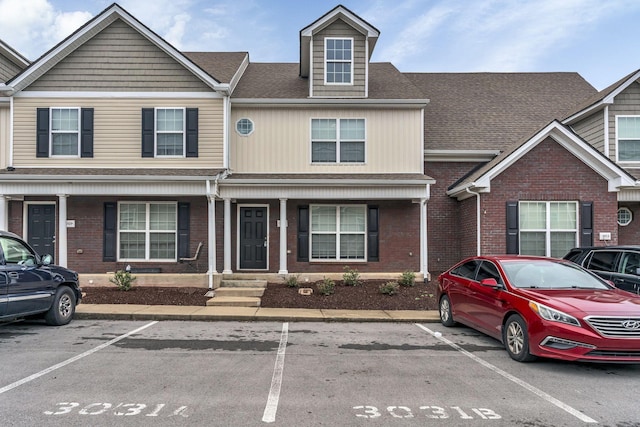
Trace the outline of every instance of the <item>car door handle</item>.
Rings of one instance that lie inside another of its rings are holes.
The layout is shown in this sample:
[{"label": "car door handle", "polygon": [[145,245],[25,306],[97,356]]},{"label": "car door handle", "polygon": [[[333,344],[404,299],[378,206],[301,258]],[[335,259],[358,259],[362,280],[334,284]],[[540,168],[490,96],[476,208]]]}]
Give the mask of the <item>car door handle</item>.
[{"label": "car door handle", "polygon": [[11,278],[17,279],[19,277],[19,273],[15,272],[9,272],[8,275]]}]

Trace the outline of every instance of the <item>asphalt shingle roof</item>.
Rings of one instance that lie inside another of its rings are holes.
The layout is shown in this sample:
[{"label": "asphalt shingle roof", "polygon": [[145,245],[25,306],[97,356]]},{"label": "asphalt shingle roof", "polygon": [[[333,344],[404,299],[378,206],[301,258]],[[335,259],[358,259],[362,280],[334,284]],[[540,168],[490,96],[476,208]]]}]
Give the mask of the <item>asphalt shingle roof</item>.
[{"label": "asphalt shingle roof", "polygon": [[221,83],[229,83],[237,72],[243,60],[249,54],[246,52],[183,52],[183,54],[206,72]]},{"label": "asphalt shingle roof", "polygon": [[563,118],[580,103],[596,93],[596,89],[577,73],[561,72],[546,73],[403,73],[407,78],[413,82],[430,101],[425,110],[425,149],[438,150],[504,150],[521,139],[530,136],[554,119]]}]

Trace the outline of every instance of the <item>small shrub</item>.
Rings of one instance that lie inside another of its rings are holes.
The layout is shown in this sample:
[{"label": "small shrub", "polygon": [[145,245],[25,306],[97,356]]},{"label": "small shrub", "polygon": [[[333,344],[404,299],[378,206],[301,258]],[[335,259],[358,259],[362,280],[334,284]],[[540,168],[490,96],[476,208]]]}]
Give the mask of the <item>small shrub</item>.
[{"label": "small shrub", "polygon": [[325,278],[323,281],[317,284],[317,288],[319,293],[326,296],[331,295],[334,293],[335,289],[335,282],[329,278]]},{"label": "small shrub", "polygon": [[399,284],[403,286],[409,286],[411,287],[415,285],[415,273],[411,271],[406,271],[404,272],[403,272],[401,277],[399,281]]},{"label": "small shrub", "polygon": [[299,282],[299,276],[297,275],[288,275],[285,281],[287,287],[294,288],[295,288],[299,287],[300,283]]},{"label": "small shrub", "polygon": [[391,281],[380,285],[379,289],[380,293],[389,295],[393,295],[397,293],[399,289],[400,285],[397,282]]},{"label": "small shrub", "polygon": [[127,291],[131,289],[133,285],[133,283],[136,279],[136,277],[131,275],[130,271],[119,270],[115,272],[113,277],[109,279],[110,282],[116,285],[119,290],[123,291]]},{"label": "small shrub", "polygon": [[360,275],[358,271],[356,270],[350,269],[349,266],[345,266],[344,269],[343,280],[345,285],[350,286],[357,286],[361,284],[360,280],[359,279]]}]

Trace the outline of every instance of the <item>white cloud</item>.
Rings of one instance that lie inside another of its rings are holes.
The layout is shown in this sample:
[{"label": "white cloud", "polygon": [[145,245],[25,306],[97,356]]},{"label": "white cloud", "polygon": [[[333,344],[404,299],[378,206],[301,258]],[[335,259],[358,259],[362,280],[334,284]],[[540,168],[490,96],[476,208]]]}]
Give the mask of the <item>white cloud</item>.
[{"label": "white cloud", "polygon": [[50,2],[46,0],[0,0],[0,38],[23,55],[33,60],[70,34],[86,22],[92,15],[88,12],[79,11],[67,13],[56,11]]}]

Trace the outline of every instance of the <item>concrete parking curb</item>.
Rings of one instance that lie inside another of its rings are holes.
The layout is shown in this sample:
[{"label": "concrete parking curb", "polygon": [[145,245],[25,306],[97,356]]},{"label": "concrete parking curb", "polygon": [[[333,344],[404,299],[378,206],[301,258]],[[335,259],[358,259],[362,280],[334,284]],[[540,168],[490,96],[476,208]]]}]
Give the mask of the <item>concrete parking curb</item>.
[{"label": "concrete parking curb", "polygon": [[106,304],[82,304],[76,307],[75,319],[154,320],[182,320],[215,321],[225,320],[230,321],[328,321],[345,322],[349,321],[362,322],[415,322],[428,323],[439,322],[438,311],[385,310],[343,310],[321,309],[292,309],[249,307],[220,307],[156,305]]}]

